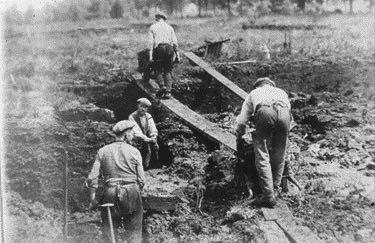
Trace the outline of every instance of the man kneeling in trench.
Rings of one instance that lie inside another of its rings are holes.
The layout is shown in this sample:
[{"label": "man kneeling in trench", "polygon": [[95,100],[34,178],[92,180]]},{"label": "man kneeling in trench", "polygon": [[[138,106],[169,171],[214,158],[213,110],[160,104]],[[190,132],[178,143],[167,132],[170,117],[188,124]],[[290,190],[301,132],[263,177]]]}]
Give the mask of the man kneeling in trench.
[{"label": "man kneeling in trench", "polygon": [[[90,204],[89,208],[93,208],[97,205],[96,196],[96,190],[98,187],[98,179],[101,174],[104,180],[104,194],[101,203],[105,204],[109,203],[115,205],[110,209],[114,228],[117,229],[123,222],[128,235],[128,242],[142,242],[142,229],[143,211],[141,191],[145,183],[145,177],[142,162],[141,154],[137,149],[129,144],[132,134],[132,129],[135,125],[132,121],[124,120],[119,122],[112,128],[116,138],[115,142],[105,146],[98,151],[96,158],[91,171],[86,181],[86,185],[90,188]],[[101,214],[103,225],[102,224],[104,242],[111,242],[111,230],[106,208],[102,208]]]},{"label": "man kneeling in trench", "polygon": [[130,114],[128,119],[136,124],[134,128],[134,136],[133,140],[134,144],[140,151],[142,156],[144,169],[148,169],[152,158],[154,163],[158,163],[158,154],[159,148],[157,142],[158,131],[156,127],[155,123],[151,115],[147,111],[152,105],[150,101],[146,98],[141,98],[137,100],[137,110],[131,114]]},{"label": "man kneeling in trench", "polygon": [[262,192],[261,196],[256,198],[252,204],[256,206],[273,207],[277,204],[274,190],[278,190],[280,186],[284,168],[286,149],[292,116],[291,115],[291,106],[286,92],[279,88],[275,87],[275,83],[268,78],[260,78],[254,84],[254,88],[249,94],[243,104],[240,115],[237,118],[237,141],[239,141],[245,133],[246,129],[246,123],[252,119],[255,126],[255,130],[252,134],[254,144],[255,156],[255,163]]}]

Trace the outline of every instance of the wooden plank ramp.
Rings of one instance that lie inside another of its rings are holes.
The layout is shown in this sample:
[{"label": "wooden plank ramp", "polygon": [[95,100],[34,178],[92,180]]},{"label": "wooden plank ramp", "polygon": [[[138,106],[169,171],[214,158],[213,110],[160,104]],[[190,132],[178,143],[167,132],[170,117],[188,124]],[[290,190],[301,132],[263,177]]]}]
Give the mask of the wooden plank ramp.
[{"label": "wooden plank ramp", "polygon": [[137,85],[140,88],[151,97],[154,101],[158,101],[162,105],[171,111],[184,121],[187,125],[193,129],[198,131],[209,138],[211,140],[225,146],[226,147],[233,151],[236,151],[236,136],[223,129],[216,124],[209,121],[180,102],[172,97],[169,99],[157,99],[154,93],[154,89],[157,84],[152,80],[148,83],[143,81],[139,74],[133,74],[133,78],[134,78]]},{"label": "wooden plank ramp", "polygon": [[311,242],[324,242],[320,238],[315,235],[308,227],[296,224],[296,221],[288,207],[283,201],[279,200],[278,204],[273,208],[262,208],[261,210],[263,214],[266,221],[276,223],[283,231],[289,240],[289,241],[294,243]]},{"label": "wooden plank ramp", "polygon": [[214,78],[234,93],[240,97],[244,100],[245,100],[248,94],[243,90],[223,75],[216,70],[210,65],[197,56],[192,52],[187,52],[183,53],[187,58],[202,68]]}]

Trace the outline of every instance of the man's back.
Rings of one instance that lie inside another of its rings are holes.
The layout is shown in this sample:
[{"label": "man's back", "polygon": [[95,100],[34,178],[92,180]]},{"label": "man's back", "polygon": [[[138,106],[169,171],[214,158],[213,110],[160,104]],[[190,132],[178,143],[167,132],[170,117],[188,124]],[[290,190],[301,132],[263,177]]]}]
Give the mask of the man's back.
[{"label": "man's back", "polygon": [[122,141],[117,141],[105,146],[99,150],[98,154],[98,158],[100,161],[102,174],[105,180],[112,178],[121,178],[125,179],[130,182],[136,182],[138,178],[137,173],[137,167],[142,166],[142,161],[140,153],[136,148]]},{"label": "man's back", "polygon": [[290,110],[290,104],[289,100],[288,95],[285,91],[279,88],[268,85],[264,85],[264,86],[256,88],[250,92],[249,97],[250,101],[253,105],[254,109],[258,106],[257,105],[261,103],[270,104],[274,102],[279,101],[284,102],[288,107]]},{"label": "man's back", "polygon": [[164,21],[161,20],[151,25],[150,30],[151,35],[152,33],[153,39],[153,46],[155,47],[162,43],[167,44],[173,45],[177,45],[177,41],[174,30],[173,29],[169,24]]}]

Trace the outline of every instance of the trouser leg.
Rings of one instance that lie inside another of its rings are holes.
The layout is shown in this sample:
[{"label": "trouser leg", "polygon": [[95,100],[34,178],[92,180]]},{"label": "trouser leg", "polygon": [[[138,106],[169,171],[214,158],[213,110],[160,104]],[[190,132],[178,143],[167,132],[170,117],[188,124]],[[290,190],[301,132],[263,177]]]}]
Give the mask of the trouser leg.
[{"label": "trouser leg", "polygon": [[161,90],[165,89],[165,85],[163,75],[163,63],[162,65],[163,54],[164,50],[163,50],[162,46],[159,46],[155,48],[153,54],[154,64],[153,64],[155,72],[156,72],[156,82],[158,83],[159,87]]},{"label": "trouser leg", "polygon": [[261,107],[256,113],[254,119],[256,131],[253,134],[254,147],[255,157],[255,163],[258,174],[259,180],[260,185],[262,190],[263,196],[270,199],[274,196],[273,190],[274,186],[273,185],[272,168],[270,162],[269,148],[269,144],[271,141],[272,132],[275,124],[276,118],[276,113],[272,108],[268,107]]},{"label": "trouser leg", "polygon": [[132,242],[138,243],[142,242],[142,231],[143,209],[141,195],[139,189],[139,187],[135,184],[122,188],[121,201],[123,215],[123,219],[127,237],[128,242],[134,243]]},{"label": "trouser leg", "polygon": [[124,217],[124,222],[127,233],[127,237],[130,243],[135,243],[142,242],[142,227],[143,213],[143,209],[141,208],[135,212]]},{"label": "trouser leg", "polygon": [[277,188],[280,186],[283,173],[285,164],[286,148],[287,148],[288,138],[290,123],[290,114],[288,109],[280,107],[277,110],[278,117],[272,138],[272,150],[270,156],[270,161],[272,168],[274,187]]},{"label": "trouser leg", "polygon": [[263,195],[268,198],[272,198],[273,196],[273,186],[272,173],[269,155],[267,144],[267,138],[260,136],[256,133],[254,133],[253,139],[254,143],[255,157],[256,162],[255,163],[259,178],[259,182],[262,190]]},{"label": "trouser leg", "polygon": [[[115,237],[117,237],[117,230],[118,228],[121,224],[121,217],[119,213],[117,200],[116,195],[116,188],[114,187],[107,187],[104,189],[103,202],[104,203],[112,203],[116,206],[110,208],[111,212],[111,215]],[[111,242],[111,234],[108,216],[107,208],[101,208],[102,227],[103,237],[104,242]]]},{"label": "trouser leg", "polygon": [[172,80],[171,73],[172,72],[168,71],[164,73],[164,79],[165,87],[167,92],[171,92],[172,86]]}]

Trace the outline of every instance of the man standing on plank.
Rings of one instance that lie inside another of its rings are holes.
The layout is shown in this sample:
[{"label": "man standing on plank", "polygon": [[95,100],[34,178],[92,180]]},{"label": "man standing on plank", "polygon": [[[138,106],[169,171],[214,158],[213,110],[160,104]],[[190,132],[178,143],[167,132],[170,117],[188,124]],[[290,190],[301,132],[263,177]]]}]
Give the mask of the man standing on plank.
[{"label": "man standing on plank", "polygon": [[237,141],[240,141],[246,130],[246,123],[252,118],[255,126],[255,130],[252,134],[254,144],[256,168],[259,176],[259,180],[262,191],[262,195],[254,200],[253,204],[257,206],[272,207],[276,206],[276,200],[274,190],[278,190],[280,186],[284,168],[286,149],[292,116],[291,115],[291,106],[286,92],[279,88],[275,87],[275,83],[268,78],[260,78],[254,84],[254,88],[249,94],[243,104],[240,115],[237,118]]},{"label": "man standing on plank", "polygon": [[[90,188],[90,208],[95,207],[97,203],[96,198],[96,191],[98,187],[98,180],[100,175],[104,180],[104,194],[101,203],[105,205],[109,203],[115,205],[111,209],[112,220],[115,230],[123,224],[128,234],[128,242],[142,242],[142,229],[143,211],[141,191],[145,184],[145,177],[142,162],[141,154],[137,149],[129,144],[132,129],[135,125],[132,121],[125,120],[117,123],[112,129],[116,138],[115,142],[105,146],[98,151],[96,158],[91,171],[86,181],[86,185]],[[103,207],[101,213],[104,242],[110,242],[111,238],[111,229],[107,210]]]},{"label": "man standing on plank", "polygon": [[174,31],[172,27],[166,23],[167,16],[163,13],[160,12],[155,15],[156,24],[155,22],[151,27],[149,32],[150,46],[149,61],[153,62],[153,66],[157,74],[157,81],[160,88],[157,93],[157,97],[169,99],[171,96],[172,81],[171,72],[173,67],[174,57],[175,54],[178,62],[179,58],[177,50],[178,45],[176,36]]},{"label": "man standing on plank", "polygon": [[138,109],[136,111],[129,115],[129,120],[137,124],[134,128],[134,135],[133,140],[135,145],[140,151],[142,156],[143,162],[143,166],[145,169],[149,168],[152,155],[155,160],[158,160],[158,154],[159,148],[157,142],[158,131],[156,127],[155,123],[151,115],[147,111],[152,105],[150,101],[146,98],[141,98],[137,100]]}]

